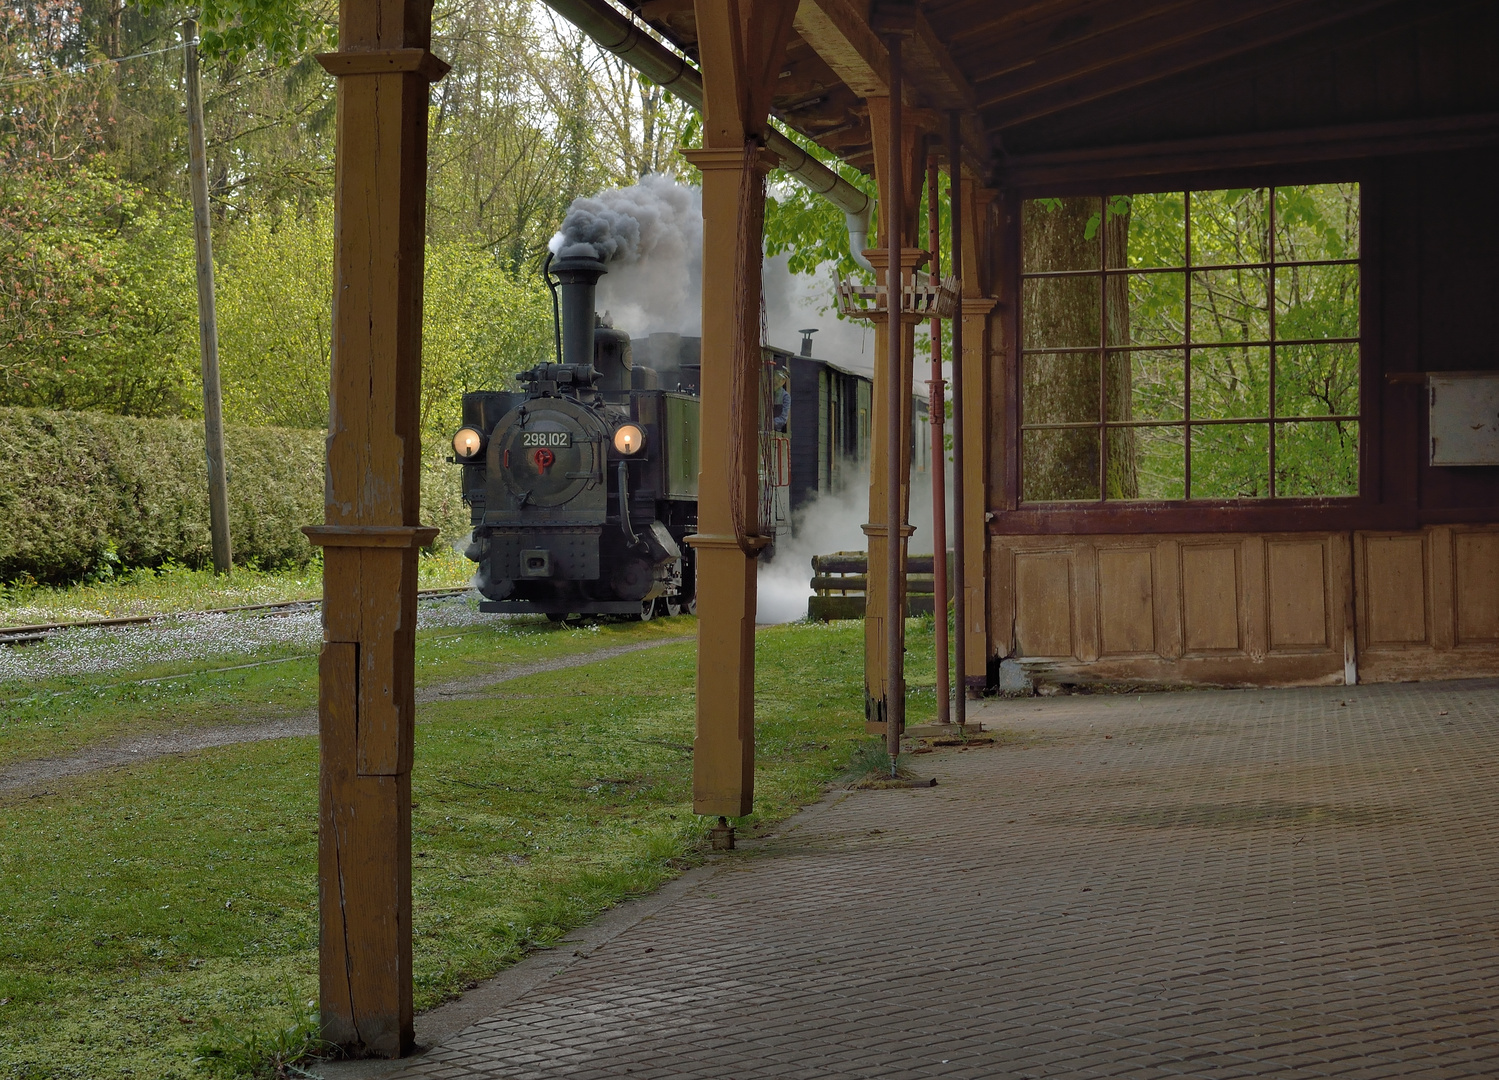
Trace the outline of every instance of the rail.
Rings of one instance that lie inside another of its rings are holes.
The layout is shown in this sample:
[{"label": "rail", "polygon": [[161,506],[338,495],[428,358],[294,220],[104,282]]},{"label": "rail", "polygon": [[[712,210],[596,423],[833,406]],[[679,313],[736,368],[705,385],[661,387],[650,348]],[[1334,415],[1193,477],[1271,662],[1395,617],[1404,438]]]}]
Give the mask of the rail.
[{"label": "rail", "polygon": [[[211,609],[202,609],[160,612],[143,615],[0,627],[0,646],[31,644],[43,641],[55,633],[76,629],[140,625],[171,618],[250,612],[285,612],[321,607],[321,598],[305,599]],[[418,599],[462,595],[472,590],[468,587],[418,590]]]}]

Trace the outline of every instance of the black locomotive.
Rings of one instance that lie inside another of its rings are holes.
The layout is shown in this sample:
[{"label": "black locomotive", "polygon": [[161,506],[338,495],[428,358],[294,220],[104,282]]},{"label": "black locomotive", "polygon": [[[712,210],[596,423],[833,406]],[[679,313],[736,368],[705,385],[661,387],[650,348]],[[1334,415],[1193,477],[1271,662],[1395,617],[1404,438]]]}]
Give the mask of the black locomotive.
[{"label": "black locomotive", "polygon": [[[454,438],[455,462],[462,465],[464,500],[470,505],[473,531],[466,553],[477,564],[483,611],[544,613],[555,620],[610,614],[644,619],[696,608],[691,548],[683,541],[696,530],[700,424],[699,399],[700,339],[669,333],[634,339],[606,324],[595,312],[595,288],[606,266],[594,258],[567,255],[547,265],[556,310],[557,360],[520,373],[518,392],[482,391],[463,395],[463,426]],[[811,332],[804,332],[802,356],[766,347],[761,376],[760,431],[761,529],[777,534],[789,529],[796,510],[810,499],[853,479],[868,450],[870,380],[809,357]]]}]

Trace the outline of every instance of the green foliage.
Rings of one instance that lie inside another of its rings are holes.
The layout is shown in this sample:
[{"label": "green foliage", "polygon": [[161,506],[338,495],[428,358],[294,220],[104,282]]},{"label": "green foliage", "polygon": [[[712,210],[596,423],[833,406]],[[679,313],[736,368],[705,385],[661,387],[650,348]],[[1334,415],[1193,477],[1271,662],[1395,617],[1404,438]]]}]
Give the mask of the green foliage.
[{"label": "green foliage", "polygon": [[[1123,254],[1111,252],[1107,267],[1131,272],[1107,277],[1101,329],[1097,278],[1031,278],[1025,286],[1028,349],[1095,347],[1101,332],[1109,345],[1148,348],[1108,353],[1105,383],[1122,391],[1106,403],[1108,421],[1155,421],[1163,425],[1115,429],[1108,434],[1111,466],[1122,460],[1135,465],[1137,487],[1126,495],[1110,483],[1109,497],[1180,498],[1186,493],[1187,437],[1191,439],[1191,496],[1228,500],[1271,496],[1289,497],[1357,494],[1359,422],[1339,418],[1359,412],[1359,347],[1359,322],[1359,265],[1307,265],[1359,255],[1359,192],[1356,183],[1199,191],[1177,192],[1098,198],[1032,200],[1026,207],[1026,271],[1099,269],[1098,223],[1119,221],[1128,232]],[[1099,371],[1095,354],[1072,351],[1027,356],[1027,422],[1097,422]],[[1040,464],[1050,443],[1076,445],[1066,480],[1078,497],[1097,498],[1098,439],[1092,428],[1026,432],[1026,454]],[[1045,392],[1070,371],[1080,393],[1051,400]],[[1253,421],[1178,426],[1184,421]]]},{"label": "green foliage", "polygon": [[[201,426],[190,421],[117,417],[95,413],[2,409],[0,421],[0,579],[27,574],[41,581],[75,579],[110,566],[112,553],[120,566],[158,565],[169,560],[201,565],[210,555],[206,473]],[[322,520],[322,433],[231,426],[226,432],[231,528],[237,561],[269,565],[306,562],[313,554],[299,527]]]},{"label": "green foliage", "polygon": [[[224,249],[224,270],[219,295],[221,356],[226,416],[239,423],[311,428],[326,426],[330,355],[333,254],[332,214],[324,209],[309,219],[248,222],[232,233]],[[429,442],[444,442],[458,424],[462,394],[467,390],[508,386],[512,374],[548,358],[552,335],[550,297],[538,279],[513,280],[487,252],[453,242],[434,241],[427,246],[423,325],[422,429]]]},{"label": "green foliage", "polygon": [[268,1034],[258,1029],[238,1030],[217,1017],[211,1020],[211,1032],[197,1044],[198,1061],[210,1075],[229,1078],[252,1077],[262,1080],[280,1080],[289,1075],[287,1067],[311,1061],[330,1052],[334,1046],[321,1038],[321,1023],[315,1000],[308,1000],[301,1014],[289,1024]]},{"label": "green foliage", "polygon": [[222,389],[226,419],[236,423],[310,429],[324,428],[327,423],[331,328],[331,298],[334,267],[331,207],[322,207],[310,220],[288,217],[280,221],[250,220],[228,234],[217,253],[221,267],[217,292]]},{"label": "green foliage", "polygon": [[[770,174],[773,198],[767,200],[764,233],[765,252],[770,256],[790,252],[789,268],[792,273],[812,273],[826,263],[833,263],[840,277],[865,274],[851,257],[845,214],[821,196],[813,193],[781,169]],[[856,187],[872,196],[875,192],[873,180],[833,157],[830,153],[794,132],[781,129],[789,138]]]},{"label": "green foliage", "polygon": [[473,390],[508,388],[514,373],[552,358],[553,332],[550,292],[537,277],[511,278],[489,254],[453,242],[428,246],[423,324],[423,383],[421,407],[422,430],[427,438],[444,443],[459,425],[462,393]]},{"label": "green foliage", "polygon": [[[177,562],[199,567],[209,559],[210,547],[202,428],[199,423],[172,419],[139,419],[96,413],[0,409],[0,581],[28,575],[39,582],[107,578],[123,569]],[[314,556],[299,528],[323,519],[324,436],[321,431],[229,425],[226,430],[231,532],[236,562],[258,566],[302,565]],[[454,469],[434,450],[426,455],[423,481],[425,516],[450,539],[468,531],[468,514],[460,499]]]}]

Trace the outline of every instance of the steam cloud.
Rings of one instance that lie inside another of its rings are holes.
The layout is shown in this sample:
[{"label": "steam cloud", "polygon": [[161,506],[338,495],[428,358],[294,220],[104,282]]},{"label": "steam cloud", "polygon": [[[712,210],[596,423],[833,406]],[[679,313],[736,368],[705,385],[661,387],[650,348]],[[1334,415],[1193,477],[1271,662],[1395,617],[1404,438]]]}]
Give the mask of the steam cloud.
[{"label": "steam cloud", "polygon": [[598,282],[597,299],[600,310],[608,312],[615,326],[636,338],[656,332],[674,332],[692,336],[701,335],[701,282],[702,226],[701,192],[661,174],[648,174],[636,185],[574,200],[549,247],[558,256],[585,255],[605,261],[609,272]]},{"label": "steam cloud", "polygon": [[[614,325],[637,338],[659,331],[701,335],[702,212],[700,191],[660,174],[649,174],[635,185],[574,201],[548,247],[557,255],[586,255],[604,260],[610,272],[599,280],[597,296],[599,310],[608,312]],[[850,464],[842,492],[821,496],[797,515],[793,536],[779,539],[774,560],[758,568],[758,622],[786,622],[806,616],[813,555],[866,548],[861,525],[867,521],[868,474]],[[835,312],[834,269],[825,264],[809,274],[790,274],[787,255],[766,258],[763,281],[768,344],[799,353],[801,328],[817,327],[813,355],[851,371],[872,376],[874,361],[874,332],[868,324],[840,319]],[[911,553],[929,553],[932,548],[930,474],[913,473],[910,518],[917,530],[911,539]],[[924,396],[929,350],[923,328],[918,328],[914,380]]]},{"label": "steam cloud", "polygon": [[[797,513],[792,536],[777,538],[773,561],[758,564],[756,621],[763,624],[791,622],[805,617],[811,595],[812,557],[842,551],[866,551],[866,538],[861,527],[868,519],[868,465],[861,471],[851,463],[845,466],[844,488],[836,494],[821,494]],[[932,554],[933,546],[931,473],[912,472],[909,520],[916,530],[908,541],[910,554]],[[948,538],[951,545],[951,472],[947,471]]]}]

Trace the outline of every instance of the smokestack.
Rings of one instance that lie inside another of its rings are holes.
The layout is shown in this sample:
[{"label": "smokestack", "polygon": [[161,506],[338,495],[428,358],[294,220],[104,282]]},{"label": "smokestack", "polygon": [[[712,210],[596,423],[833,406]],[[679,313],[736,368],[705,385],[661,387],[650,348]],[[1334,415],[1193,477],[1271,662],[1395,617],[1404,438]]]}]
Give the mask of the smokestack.
[{"label": "smokestack", "polygon": [[798,331],[802,336],[800,352],[800,356],[805,357],[810,357],[813,355],[812,348],[812,336],[819,331],[813,327],[808,329],[802,329]]},{"label": "smokestack", "polygon": [[559,281],[561,331],[563,346],[563,364],[591,365],[594,361],[595,297],[597,281],[606,271],[603,261],[585,255],[565,255],[552,260],[551,271]]}]

